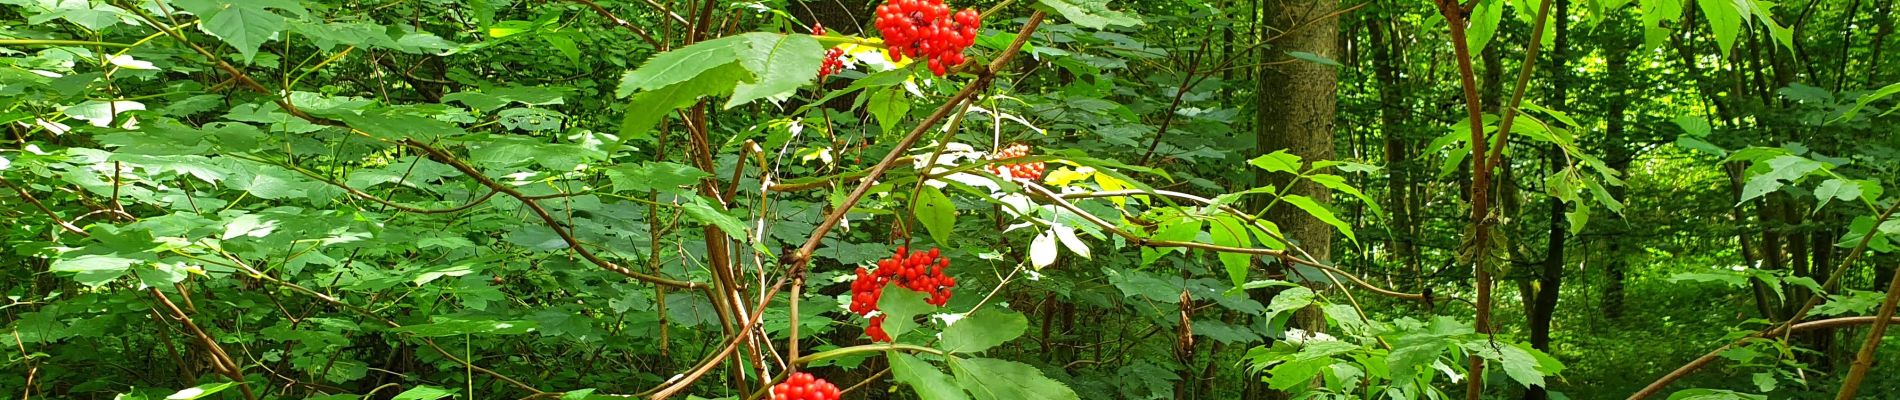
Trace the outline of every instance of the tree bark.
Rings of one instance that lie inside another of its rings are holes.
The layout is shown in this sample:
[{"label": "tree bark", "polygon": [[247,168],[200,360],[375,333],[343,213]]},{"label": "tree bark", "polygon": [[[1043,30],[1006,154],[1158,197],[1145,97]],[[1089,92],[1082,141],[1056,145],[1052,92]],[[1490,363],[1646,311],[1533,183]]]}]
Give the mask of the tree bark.
[{"label": "tree bark", "polygon": [[[1336,102],[1337,71],[1325,65],[1300,61],[1262,67],[1256,79],[1256,155],[1285,150],[1306,160],[1334,160],[1333,132]],[[1275,50],[1307,52],[1331,59],[1338,59],[1338,20],[1330,14],[1338,8],[1339,0],[1262,0],[1263,15],[1268,25],[1279,29],[1271,45]],[[1334,228],[1309,215],[1301,209],[1283,204],[1266,211],[1267,218],[1279,226],[1285,238],[1295,243],[1318,260],[1329,260]],[[1324,318],[1315,307],[1297,312],[1292,324],[1311,332],[1324,327]],[[1318,184],[1302,183],[1291,187],[1287,193],[1309,197],[1321,203],[1329,203],[1330,190]],[[1255,182],[1288,189],[1289,177],[1285,174],[1256,173]],[[1278,398],[1285,394],[1263,393],[1263,385],[1250,385],[1249,398]]]}]

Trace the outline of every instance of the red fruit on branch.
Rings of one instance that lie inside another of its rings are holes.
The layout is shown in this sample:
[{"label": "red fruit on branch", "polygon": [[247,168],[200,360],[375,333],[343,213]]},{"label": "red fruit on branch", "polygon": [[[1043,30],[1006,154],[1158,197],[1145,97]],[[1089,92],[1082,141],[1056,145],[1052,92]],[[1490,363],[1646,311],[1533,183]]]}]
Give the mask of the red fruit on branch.
[{"label": "red fruit on branch", "polygon": [[966,60],[962,52],[973,44],[980,25],[980,15],[973,9],[967,8],[953,13],[939,0],[891,0],[877,8],[875,25],[883,35],[888,48],[887,54],[893,62],[907,57],[923,59],[934,74],[941,76],[947,73],[947,69],[961,64]]},{"label": "red fruit on branch", "polygon": [[844,62],[842,58],[845,53],[843,49],[839,48],[832,48],[827,51],[819,72],[819,78],[823,78],[837,73],[841,71],[845,68]]},{"label": "red fruit on branch", "polygon": [[[1041,162],[994,165],[987,166],[987,170],[994,174],[1001,176],[1007,179],[1033,181],[1041,179],[1045,171],[1045,163]],[[994,153],[991,159],[1007,159],[1028,156],[1031,148],[1024,144],[1018,143],[1006,147]]]},{"label": "red fruit on branch", "polygon": [[[907,248],[900,246],[891,258],[879,260],[875,270],[860,268],[856,271],[856,279],[851,285],[850,311],[861,316],[869,316],[876,309],[884,287],[893,282],[901,287],[929,295],[925,302],[940,307],[947,305],[957,281],[946,275],[945,271],[950,265],[949,259],[941,257],[939,249],[932,249],[926,252],[908,252]],[[889,342],[893,339],[882,329],[881,324],[886,315],[880,314],[871,318],[865,333],[875,341]]]},{"label": "red fruit on branch", "polygon": [[816,377],[808,373],[800,372],[792,374],[784,381],[774,386],[772,390],[772,400],[838,400],[842,394],[839,388],[827,381]]}]

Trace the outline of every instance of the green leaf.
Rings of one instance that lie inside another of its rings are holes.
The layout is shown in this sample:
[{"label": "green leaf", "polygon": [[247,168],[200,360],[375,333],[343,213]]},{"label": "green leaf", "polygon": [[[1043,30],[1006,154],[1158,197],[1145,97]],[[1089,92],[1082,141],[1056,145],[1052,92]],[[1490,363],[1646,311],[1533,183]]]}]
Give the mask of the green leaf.
[{"label": "green leaf", "polygon": [[1037,5],[1055,12],[1077,25],[1092,29],[1101,29],[1111,26],[1133,27],[1143,25],[1143,21],[1135,16],[1119,11],[1107,9],[1108,0],[1038,0]]},{"label": "green leaf", "polygon": [[1328,57],[1310,52],[1298,51],[1288,51],[1287,54],[1292,57],[1299,60],[1342,69],[1344,65]]},{"label": "green leaf", "polygon": [[1639,0],[1639,7],[1642,13],[1642,26],[1644,30],[1644,47],[1652,49],[1660,47],[1667,39],[1671,30],[1664,26],[1663,21],[1676,21],[1681,17],[1683,9],[1682,0]]},{"label": "green leaf", "polygon": [[738,61],[741,49],[749,45],[748,35],[735,35],[701,42],[685,47],[658,54],[649,59],[638,68],[624,75],[615,91],[616,97],[624,97],[639,91],[650,91],[697,79],[706,73]]},{"label": "green leaf", "polygon": [[205,397],[220,392],[236,385],[234,382],[225,382],[223,383],[216,383],[204,384],[194,387],[181,390],[165,397],[165,400],[193,400]]},{"label": "green leaf", "polygon": [[1285,150],[1280,150],[1272,153],[1268,154],[1249,160],[1249,164],[1270,172],[1277,172],[1298,173],[1301,165],[1301,157],[1289,153]]},{"label": "green leaf", "polygon": [[1830,123],[1851,119],[1863,109],[1872,103],[1896,94],[1900,94],[1900,83],[1895,83],[1883,87],[1865,95],[1856,100],[1856,104],[1845,111],[1838,117],[1828,122]]},{"label": "green leaf", "polygon": [[1279,390],[1286,390],[1308,384],[1327,366],[1335,362],[1333,358],[1327,357],[1300,359],[1279,364],[1268,371],[1267,382],[1272,389]]},{"label": "green leaf", "polygon": [[976,311],[950,325],[941,334],[941,347],[944,351],[958,353],[975,353],[997,346],[1022,335],[1027,330],[1027,319],[1023,314],[992,307]]},{"label": "green leaf", "polygon": [[914,389],[921,400],[963,400],[968,399],[963,390],[953,385],[953,381],[940,370],[927,362],[915,356],[890,350],[886,355],[890,363],[894,379]]},{"label": "green leaf", "polygon": [[287,19],[265,9],[263,5],[248,1],[233,1],[220,11],[208,16],[200,15],[204,19],[200,26],[203,31],[220,39],[239,51],[244,61],[248,63],[254,58],[261,45],[275,37],[279,32],[288,29]]},{"label": "green leaf", "polygon": [[951,244],[950,238],[954,231],[954,225],[957,211],[955,205],[937,188],[924,185],[919,192],[919,197],[914,205],[914,213],[919,222],[939,245],[947,247]]},{"label": "green leaf", "polygon": [[1502,345],[1487,338],[1481,338],[1464,341],[1459,345],[1466,350],[1498,365],[1510,378],[1526,387],[1545,385],[1545,375],[1557,372],[1544,364],[1540,357],[1532,354],[1526,347],[1519,344]]},{"label": "green leaf", "polygon": [[934,311],[937,307],[926,302],[927,295],[920,292],[888,288],[883,293],[878,302],[878,310],[888,316],[881,327],[894,339],[898,338],[918,326],[915,317]]},{"label": "green leaf", "polygon": [[396,395],[392,400],[434,400],[448,397],[456,393],[450,390],[431,386],[423,385],[403,392]]},{"label": "green leaf", "polygon": [[605,170],[616,191],[635,192],[646,192],[656,190],[669,193],[682,194],[686,193],[681,188],[697,184],[701,180],[712,175],[689,165],[669,162],[647,162],[636,165],[619,165]]},{"label": "green leaf", "polygon": [[1308,197],[1297,195],[1286,195],[1281,199],[1303,210],[1317,219],[1336,228],[1350,240],[1356,242],[1356,238],[1350,226],[1345,222],[1339,219],[1331,210]]},{"label": "green leaf", "polygon": [[141,259],[129,258],[116,254],[105,255],[97,254],[88,254],[70,258],[62,257],[51,264],[49,270],[53,272],[74,274],[75,281],[90,287],[99,287],[126,274],[134,264],[141,263]]},{"label": "green leaf", "polygon": [[1018,362],[995,359],[979,358],[964,359],[950,358],[950,366],[959,385],[977,400],[1012,400],[1027,399],[1050,400],[1079,400],[1079,396],[1065,385],[1047,377],[1039,370],[1032,366]]},{"label": "green leaf", "polygon": [[758,32],[739,35],[745,38],[745,46],[735,46],[739,63],[758,77],[756,83],[740,83],[735,86],[733,95],[724,106],[727,110],[762,98],[782,97],[788,96],[799,88],[814,81],[822,64],[826,50],[812,35],[800,34],[783,34]]},{"label": "green leaf", "polygon": [[1731,0],[1701,0],[1696,2],[1714,33],[1719,46],[1718,51],[1725,57],[1729,55],[1745,21],[1743,16],[1737,8],[1735,2]]},{"label": "green leaf", "polygon": [[870,92],[864,97],[867,102],[864,107],[876,119],[879,126],[884,132],[890,132],[896,124],[902,121],[910,111],[911,105],[906,93],[902,88],[894,87]]},{"label": "green leaf", "polygon": [[1375,216],[1383,216],[1383,209],[1369,196],[1347,182],[1345,178],[1340,176],[1328,174],[1314,174],[1304,177],[1308,180],[1322,185],[1341,193],[1345,193],[1354,197],[1361,201]]},{"label": "green leaf", "polygon": [[531,321],[520,320],[512,321],[451,319],[447,318],[438,318],[436,323],[411,325],[389,329],[394,332],[414,334],[419,337],[442,337],[472,334],[486,334],[509,335],[527,333],[537,328],[537,324]]},{"label": "green leaf", "polygon": [[697,72],[690,80],[669,85],[659,89],[639,92],[630,98],[619,132],[622,138],[647,137],[650,130],[667,115],[678,109],[692,104],[702,97],[730,92],[735,82],[749,78],[748,73],[735,62],[729,62]]},{"label": "green leaf", "polygon": [[[1209,226],[1210,237],[1214,245],[1241,248],[1250,248],[1252,244],[1250,232],[1243,222],[1232,216],[1221,216],[1210,221]],[[1252,256],[1246,253],[1220,252],[1217,257],[1221,262],[1233,285],[1238,286],[1246,282],[1248,273],[1251,268]]]},{"label": "green leaf", "polygon": [[1471,54],[1480,54],[1495,35],[1504,12],[1504,1],[1480,1],[1468,18],[1468,26],[1466,30],[1467,45]]},{"label": "green leaf", "polygon": [[1836,199],[1847,201],[1858,199],[1861,195],[1861,184],[1837,178],[1825,181],[1813,191],[1818,201],[1813,212],[1817,213],[1829,202]]}]

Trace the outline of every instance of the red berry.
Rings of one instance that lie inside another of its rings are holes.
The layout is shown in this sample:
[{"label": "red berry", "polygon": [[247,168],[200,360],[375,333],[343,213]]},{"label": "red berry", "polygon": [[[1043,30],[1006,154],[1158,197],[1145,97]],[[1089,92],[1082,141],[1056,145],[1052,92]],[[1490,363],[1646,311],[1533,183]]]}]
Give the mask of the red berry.
[{"label": "red berry", "polygon": [[800,372],[791,375],[784,381],[774,386],[772,392],[772,400],[838,400],[841,392],[836,386],[823,379],[817,378],[808,373]]}]

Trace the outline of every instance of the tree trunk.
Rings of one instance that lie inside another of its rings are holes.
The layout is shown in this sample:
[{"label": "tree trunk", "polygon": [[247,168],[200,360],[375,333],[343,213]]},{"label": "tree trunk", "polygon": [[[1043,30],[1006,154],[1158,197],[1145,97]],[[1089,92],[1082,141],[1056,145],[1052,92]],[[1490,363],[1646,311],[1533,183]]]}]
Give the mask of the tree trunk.
[{"label": "tree trunk", "polygon": [[[1333,132],[1336,102],[1337,71],[1325,65],[1301,61],[1261,67],[1257,78],[1256,155],[1285,150],[1306,160],[1334,160]],[[1331,59],[1338,59],[1338,20],[1329,14],[1338,9],[1338,0],[1264,0],[1262,11],[1268,25],[1283,30],[1271,44],[1277,50],[1307,52]],[[1281,206],[1266,211],[1267,218],[1281,228],[1283,235],[1320,261],[1329,260],[1334,228],[1316,219],[1297,207]],[[1324,204],[1330,201],[1330,190],[1312,182],[1291,186],[1289,193],[1309,197]],[[1324,327],[1324,317],[1317,309],[1309,308],[1296,314],[1293,324],[1303,329],[1316,331]],[[1257,183],[1288,187],[1287,174],[1260,174],[1254,176]],[[1247,398],[1279,398],[1285,394],[1266,393],[1264,385],[1250,385]]]},{"label": "tree trunk", "polygon": [[[1551,197],[1550,202],[1547,248],[1531,304],[1526,307],[1531,346],[1547,353],[1553,353],[1550,345],[1552,321],[1559,297],[1566,257],[1567,230],[1564,203],[1560,198]],[[1550,106],[1560,110],[1568,109],[1568,78],[1567,61],[1569,0],[1558,0],[1553,5],[1555,26],[1551,59],[1552,88]],[[1548,169],[1551,174],[1561,173],[1566,155],[1554,144],[1547,151]],[[1549,398],[1546,388],[1542,386],[1534,386],[1527,389],[1524,400],[1545,400]],[[1542,44],[1530,43],[1535,46]]]}]

